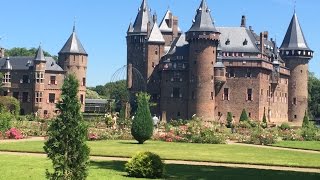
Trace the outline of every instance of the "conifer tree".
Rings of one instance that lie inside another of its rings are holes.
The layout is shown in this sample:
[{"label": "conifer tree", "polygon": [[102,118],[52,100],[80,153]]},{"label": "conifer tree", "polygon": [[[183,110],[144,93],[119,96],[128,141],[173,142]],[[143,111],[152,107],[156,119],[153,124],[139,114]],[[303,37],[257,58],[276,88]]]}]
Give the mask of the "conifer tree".
[{"label": "conifer tree", "polygon": [[307,111],[305,111],[305,114],[303,120],[302,127],[308,127],[308,126],[310,122],[309,123],[309,118],[307,114]]},{"label": "conifer tree", "polygon": [[232,114],[233,113],[229,112],[227,114],[227,128],[231,128],[232,126],[232,121],[233,119]]},{"label": "conifer tree", "polygon": [[267,120],[265,110],[264,111],[262,122],[264,123],[267,123]]},{"label": "conifer tree", "polygon": [[143,144],[146,140],[150,139],[153,134],[153,124],[151,115],[149,105],[150,96],[146,93],[139,93],[137,96],[137,100],[138,106],[136,114],[132,123],[131,132],[133,137],[137,140],[139,144]]},{"label": "conifer tree", "polygon": [[48,130],[48,139],[45,143],[44,149],[48,157],[52,160],[54,172],[52,173],[47,170],[46,174],[48,179],[56,179],[71,180],[75,179],[80,180],[86,179],[87,175],[87,166],[89,162],[89,149],[87,145],[86,146],[87,129],[80,111],[81,107],[78,97],[78,89],[79,83],[73,75],[69,75],[65,78],[62,90],[61,101],[57,105],[58,110],[59,108],[60,113],[57,118],[53,121]]},{"label": "conifer tree", "polygon": [[241,114],[239,122],[240,120],[240,122],[243,121],[249,121],[249,118],[245,109],[244,108]]}]

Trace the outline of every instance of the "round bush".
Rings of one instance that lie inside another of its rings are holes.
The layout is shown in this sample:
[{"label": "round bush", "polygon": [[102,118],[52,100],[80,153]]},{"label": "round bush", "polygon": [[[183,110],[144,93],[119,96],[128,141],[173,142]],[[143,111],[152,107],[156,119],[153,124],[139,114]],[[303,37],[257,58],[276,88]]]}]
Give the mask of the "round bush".
[{"label": "round bush", "polygon": [[128,174],[130,177],[143,178],[159,178],[163,177],[164,169],[164,164],[159,155],[149,152],[141,152],[132,157],[132,159],[128,161],[125,165],[125,169]]}]

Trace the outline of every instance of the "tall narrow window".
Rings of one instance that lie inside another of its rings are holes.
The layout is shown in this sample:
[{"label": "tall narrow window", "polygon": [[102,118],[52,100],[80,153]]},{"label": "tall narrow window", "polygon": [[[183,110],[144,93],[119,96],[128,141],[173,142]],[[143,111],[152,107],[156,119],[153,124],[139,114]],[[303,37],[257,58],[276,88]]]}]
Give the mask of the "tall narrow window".
[{"label": "tall narrow window", "polygon": [[53,93],[49,93],[49,103],[55,103],[55,94]]},{"label": "tall narrow window", "polygon": [[223,99],[224,100],[229,100],[229,89],[228,88],[224,88]]},{"label": "tall narrow window", "polygon": [[247,78],[251,78],[252,77],[252,73],[250,69],[247,69],[246,76]]},{"label": "tall narrow window", "polygon": [[179,98],[180,96],[180,88],[173,88],[173,93],[172,91],[173,97],[174,98]]},{"label": "tall narrow window", "polygon": [[41,103],[42,102],[43,92],[35,92],[35,102],[37,103]]},{"label": "tall narrow window", "polygon": [[29,76],[27,75],[23,75],[22,79],[22,83],[27,84],[25,83],[30,83]]},{"label": "tall narrow window", "polygon": [[252,93],[252,89],[247,89],[247,99],[248,101],[252,101],[253,99]]},{"label": "tall narrow window", "polygon": [[23,92],[22,95],[22,102],[28,102],[29,95],[28,92]]},{"label": "tall narrow window", "polygon": [[52,85],[57,84],[56,81],[56,76],[50,76],[50,84]]},{"label": "tall narrow window", "polygon": [[86,78],[83,78],[82,81],[82,85],[85,86],[86,86]]},{"label": "tall narrow window", "polygon": [[36,72],[35,75],[36,83],[43,83],[44,79],[44,73],[42,72]]},{"label": "tall narrow window", "polygon": [[293,104],[296,105],[297,105],[297,99],[295,98],[293,98]]},{"label": "tall narrow window", "polygon": [[80,100],[81,104],[84,104],[84,95],[82,93],[80,96]]}]

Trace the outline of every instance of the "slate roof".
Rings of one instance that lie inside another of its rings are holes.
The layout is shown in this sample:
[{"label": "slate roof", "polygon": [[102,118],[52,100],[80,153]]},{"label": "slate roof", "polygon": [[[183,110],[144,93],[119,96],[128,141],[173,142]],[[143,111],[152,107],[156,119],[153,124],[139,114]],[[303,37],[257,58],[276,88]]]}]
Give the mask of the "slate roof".
[{"label": "slate roof", "polygon": [[45,61],[45,57],[42,49],[40,45],[36,53],[36,55],[34,59],[36,61]]},{"label": "slate roof", "polygon": [[75,26],[71,35],[63,47],[60,51],[59,54],[66,54],[73,53],[87,55],[86,51],[85,50],[77,36],[75,30]]},{"label": "slate roof", "polygon": [[251,32],[247,29],[244,27],[217,27],[217,30],[221,33],[220,36],[220,42],[222,50],[222,51],[227,52],[245,52],[258,53],[260,52],[256,44],[256,42],[255,38]]},{"label": "slate roof", "polygon": [[180,36],[173,41],[170,49],[167,54],[172,55],[174,54],[178,56],[185,55],[189,54],[188,53],[188,42],[186,40],[186,36],[185,34],[181,34]]},{"label": "slate roof", "polygon": [[161,32],[159,29],[159,28],[156,22],[155,22],[151,31],[149,38],[148,37],[148,42],[154,42],[165,43],[165,41]]},{"label": "slate roof", "polygon": [[308,46],[306,41],[302,30],[297,16],[296,13],[294,13],[284,39],[280,49],[285,50],[310,50],[310,48]]},{"label": "slate roof", "polygon": [[153,22],[150,10],[149,9],[147,2],[147,0],[143,0],[138,12],[137,16],[133,25],[133,33],[147,33],[147,29],[149,21],[151,23],[151,27],[153,26]]},{"label": "slate roof", "polygon": [[[10,57],[10,63],[12,66],[12,70],[29,70],[33,65],[33,63],[34,57]],[[46,70],[53,71],[57,71],[62,72],[63,70],[56,62],[52,57],[45,57],[46,65]],[[6,62],[6,58],[1,58],[0,61],[0,66],[2,70]]]},{"label": "slate roof", "polygon": [[195,17],[194,21],[191,28],[190,27],[189,32],[196,32],[200,31],[211,32],[218,32],[214,26],[212,17],[211,16],[211,11],[207,5],[207,4],[206,0],[202,0],[202,1],[199,8],[197,9],[197,13]]},{"label": "slate roof", "polygon": [[[165,15],[160,24],[159,28],[161,32],[171,32],[173,31],[172,26],[173,28],[173,24],[172,23],[170,28],[168,22],[168,21],[170,18],[170,13],[172,14],[170,10],[167,10],[167,11]],[[178,26],[178,32],[181,32],[181,30]]]}]

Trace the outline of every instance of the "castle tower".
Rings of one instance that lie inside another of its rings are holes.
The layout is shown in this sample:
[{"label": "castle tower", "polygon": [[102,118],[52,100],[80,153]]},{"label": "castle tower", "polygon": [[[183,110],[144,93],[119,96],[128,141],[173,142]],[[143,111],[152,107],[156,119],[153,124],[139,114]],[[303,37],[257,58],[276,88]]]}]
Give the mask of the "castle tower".
[{"label": "castle tower", "polygon": [[313,52],[308,46],[306,41],[302,30],[297,17],[296,13],[294,13],[286,34],[282,44],[280,48],[280,52],[281,58],[285,61],[286,65],[290,70],[291,75],[289,79],[288,88],[288,117],[289,121],[299,123],[297,124],[301,125],[305,112],[308,107],[308,65],[309,61],[313,56]]},{"label": "castle tower", "polygon": [[45,80],[46,60],[42,49],[40,45],[36,53],[36,55],[33,61],[34,71],[35,78],[34,85],[34,97],[33,101],[34,103],[34,108],[33,112],[35,112],[37,116],[38,115],[42,115],[42,108],[44,101]]},{"label": "castle tower", "polygon": [[[146,84],[148,79],[147,74],[148,74],[147,69],[148,69],[147,60],[147,46],[148,36],[150,35],[151,27],[153,26],[153,22],[151,14],[149,8],[147,4],[147,0],[143,0],[138,12],[137,16],[133,25],[130,23],[127,33],[127,38],[126,36],[127,44],[127,60],[128,70],[132,71],[132,67],[133,68],[139,71],[141,77],[136,76],[138,75],[133,75],[132,72],[128,72],[128,75],[132,74],[132,79],[128,79],[128,88],[132,91],[141,91],[141,85],[138,85],[137,82],[144,83]],[[143,82],[136,78],[140,78],[143,77]]]},{"label": "castle tower", "polygon": [[216,56],[217,48],[219,41],[219,33],[214,26],[212,16],[211,18],[210,10],[205,0],[202,0],[200,6],[197,10],[196,16],[192,26],[186,34],[186,39],[189,43],[189,76],[190,80],[189,87],[189,97],[188,110],[189,118],[195,114],[199,117],[201,117],[205,120],[214,120],[215,99],[214,80],[214,67],[213,67],[216,62]]},{"label": "castle tower", "polygon": [[84,111],[84,104],[86,92],[86,81],[87,61],[88,55],[85,50],[77,36],[75,31],[75,27],[74,25],[73,30],[73,31],[71,35],[63,47],[58,54],[59,55],[58,60],[58,64],[65,70],[66,74],[66,75],[71,74],[75,75],[79,82],[79,94],[80,102],[82,105],[82,111]]}]

